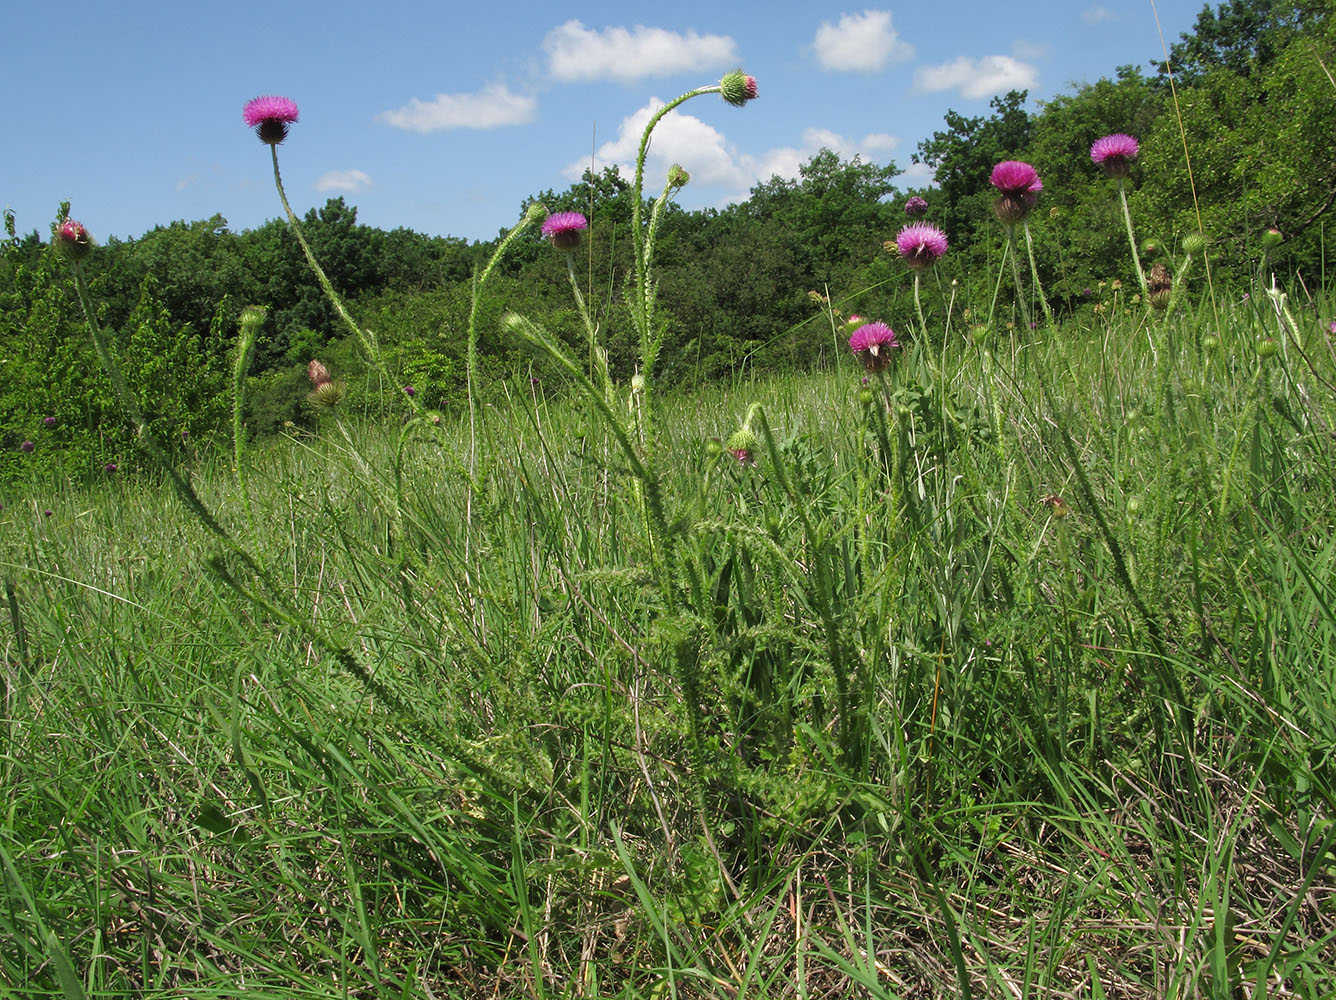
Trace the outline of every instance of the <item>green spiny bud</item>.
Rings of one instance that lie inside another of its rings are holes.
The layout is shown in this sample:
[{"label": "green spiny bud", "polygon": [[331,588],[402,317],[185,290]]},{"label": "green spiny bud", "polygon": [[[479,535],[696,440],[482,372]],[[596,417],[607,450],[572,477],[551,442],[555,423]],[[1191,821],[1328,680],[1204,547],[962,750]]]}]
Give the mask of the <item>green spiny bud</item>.
[{"label": "green spiny bud", "polygon": [[741,107],[758,96],[757,84],[754,77],[745,75],[740,68],[725,75],[720,81],[720,92],[725,101],[734,106]]},{"label": "green spiny bud", "polygon": [[1183,238],[1181,245],[1184,252],[1190,254],[1200,254],[1204,252],[1206,244],[1204,237],[1199,234],[1190,234]]}]

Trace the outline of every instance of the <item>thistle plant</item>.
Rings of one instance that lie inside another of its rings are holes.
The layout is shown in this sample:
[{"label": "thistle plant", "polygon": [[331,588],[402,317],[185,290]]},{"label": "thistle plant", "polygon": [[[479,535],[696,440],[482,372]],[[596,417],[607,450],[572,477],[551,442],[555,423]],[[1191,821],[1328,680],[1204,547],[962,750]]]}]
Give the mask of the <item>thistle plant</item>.
[{"label": "thistle plant", "polygon": [[1015,244],[1015,226],[1021,224],[1024,230],[1032,279],[1046,318],[1051,326],[1054,320],[1039,278],[1027,219],[1036,204],[1043,186],[1036,170],[1030,163],[1010,160],[997,163],[990,176],[990,182],[1000,193],[993,205],[994,213],[1006,229],[1007,242],[989,313],[989,326],[992,322],[1003,272],[1006,266],[1005,258],[1010,257],[1018,304],[1028,326],[1033,324],[1022,291],[1022,282]]},{"label": "thistle plant", "polygon": [[1091,146],[1090,155],[1093,163],[1103,169],[1106,177],[1116,180],[1133,260],[1136,270],[1142,298],[1149,308],[1154,308],[1156,301],[1162,302],[1161,309],[1168,305],[1167,289],[1158,300],[1154,298],[1139,256],[1124,183],[1139,152],[1138,141],[1132,136],[1122,133],[1113,133],[1098,140]]},{"label": "thistle plant", "polygon": [[902,228],[893,244],[886,243],[887,250],[893,247],[914,273],[914,301],[922,335],[926,342],[928,331],[921,304],[920,281],[922,272],[931,268],[944,254],[948,248],[948,240],[944,233],[935,226],[924,222],[916,222]]}]

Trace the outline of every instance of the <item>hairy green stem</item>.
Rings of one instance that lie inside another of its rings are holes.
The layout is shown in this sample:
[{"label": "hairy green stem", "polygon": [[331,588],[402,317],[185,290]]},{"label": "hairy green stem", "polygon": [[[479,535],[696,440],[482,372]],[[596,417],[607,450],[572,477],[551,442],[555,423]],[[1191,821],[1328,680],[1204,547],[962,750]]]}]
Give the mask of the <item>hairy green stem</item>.
[{"label": "hairy green stem", "polygon": [[1037,269],[1031,233],[1027,221],[1023,226],[1026,238],[1027,252],[1033,282],[1040,301],[1041,306],[1050,327],[1055,326],[1055,321],[1040,280]]},{"label": "hairy green stem", "polygon": [[1150,306],[1148,284],[1139,256],[1123,178],[1119,177],[1117,181],[1119,194],[1131,251],[1138,278],[1142,299],[1148,310]]}]

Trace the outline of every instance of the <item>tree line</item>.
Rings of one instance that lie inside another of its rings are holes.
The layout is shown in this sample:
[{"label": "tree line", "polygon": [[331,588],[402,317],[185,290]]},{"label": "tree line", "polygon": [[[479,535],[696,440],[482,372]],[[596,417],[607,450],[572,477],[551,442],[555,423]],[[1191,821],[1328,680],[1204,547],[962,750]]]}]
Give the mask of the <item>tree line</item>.
[{"label": "tree line", "polygon": [[[771,177],[729,208],[667,211],[656,256],[666,331],[659,378],[692,383],[749,371],[801,368],[829,359],[836,347],[825,305],[911,327],[912,303],[906,266],[884,247],[906,221],[904,199],[917,194],[929,202],[928,220],[946,230],[952,247],[925,286],[929,316],[988,301],[1004,235],[990,212],[989,170],[1003,158],[1033,162],[1045,183],[1039,209],[1031,219],[1041,278],[1059,314],[1093,307],[1100,281],[1135,284],[1116,191],[1089,160],[1090,143],[1111,131],[1137,135],[1142,151],[1129,183],[1130,207],[1139,235],[1171,262],[1184,235],[1205,234],[1215,284],[1236,287],[1271,272],[1315,290],[1325,285],[1325,228],[1336,193],[1336,79],[1336,23],[1322,0],[1231,0],[1202,12],[1163,62],[1128,67],[1027,110],[1027,93],[1014,91],[993,99],[988,116],[946,112],[943,125],[911,155],[934,172],[932,187],[900,187],[901,169],[820,150],[793,179]],[[348,409],[374,416],[384,412],[408,384],[430,406],[449,408],[461,400],[473,277],[497,244],[361,225],[355,207],[339,196],[305,213],[303,229],[332,281],[378,340],[401,385],[375,385],[281,219],[235,233],[223,217],[158,226],[137,239],[106,241],[86,262],[96,297],[142,406],[185,454],[195,450],[227,423],[230,352],[240,309],[256,303],[269,308],[247,388],[246,427],[259,436],[317,419],[305,401],[304,366],[316,356],[349,382]],[[72,475],[131,468],[137,460],[133,430],[114,404],[59,261],[36,231],[21,236],[11,214],[0,247],[0,481],[53,465]],[[541,316],[575,347],[585,336],[570,299],[565,259],[535,235],[514,245],[500,265],[478,314],[484,395],[519,377],[559,392],[561,377],[502,338],[498,319],[506,308]],[[589,215],[590,229],[576,266],[618,376],[630,376],[634,355],[622,300],[631,261],[632,191],[611,167],[559,191],[541,191],[525,202]],[[1281,233],[1281,244],[1263,254],[1259,238],[1269,228]]]}]

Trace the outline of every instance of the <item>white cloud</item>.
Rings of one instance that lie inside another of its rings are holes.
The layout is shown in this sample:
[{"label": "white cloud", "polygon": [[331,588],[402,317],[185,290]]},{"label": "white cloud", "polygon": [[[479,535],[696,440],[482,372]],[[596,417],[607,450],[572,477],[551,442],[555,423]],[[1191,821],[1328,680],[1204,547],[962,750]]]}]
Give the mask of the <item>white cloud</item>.
[{"label": "white cloud", "polygon": [[[647,158],[645,185],[646,194],[657,194],[665,180],[668,166],[679,162],[692,177],[688,191],[708,186],[725,190],[724,203],[745,198],[751,187],[776,175],[789,179],[799,177],[799,167],[825,146],[847,159],[858,153],[868,160],[885,160],[885,154],[897,146],[900,140],[885,133],[871,133],[860,138],[845,137],[828,129],[812,127],[803,130],[799,145],[776,147],[757,154],[743,153],[727,142],[725,136],[706,122],[680,111],[672,111],[657,125]],[[651,102],[622,121],[616,138],[598,147],[593,165],[596,172],[614,165],[627,180],[633,179],[635,158],[645,123],[665,103],[654,97]],[[576,181],[591,164],[586,157],[567,166],[563,174]]]},{"label": "white cloud", "polygon": [[965,98],[980,98],[1004,93],[1011,90],[1033,90],[1038,84],[1038,68],[1009,56],[993,55],[976,60],[962,56],[952,62],[936,66],[917,67],[914,74],[914,87],[921,92],[937,92],[955,89]]},{"label": "white cloud", "polygon": [[1117,18],[1115,11],[1102,5],[1096,5],[1083,12],[1081,16],[1084,21],[1090,25],[1097,25]]},{"label": "white cloud", "polygon": [[376,121],[393,127],[421,133],[460,128],[489,129],[533,122],[538,104],[535,98],[514,94],[503,84],[493,84],[474,93],[438,94],[430,102],[414,98],[404,107],[380,112],[375,117]]},{"label": "white cloud", "polygon": [[369,175],[358,169],[331,171],[322,174],[315,182],[314,188],[318,192],[334,191],[357,192],[372,186],[373,182]]},{"label": "white cloud", "polygon": [[647,77],[726,66],[738,62],[736,44],[730,36],[702,35],[692,30],[684,34],[638,25],[632,29],[612,26],[599,31],[586,28],[580,20],[571,20],[549,31],[542,44],[548,56],[550,71],[556,79],[567,82],[611,79],[626,83]]},{"label": "white cloud", "polygon": [[824,68],[834,70],[872,72],[882,70],[889,61],[904,61],[915,55],[913,46],[901,40],[893,26],[891,11],[866,10],[861,14],[842,14],[837,25],[824,21],[813,39],[813,47],[820,65]]},{"label": "white cloud", "polygon": [[178,192],[182,191],[198,182],[201,176],[198,172],[181,177],[177,181],[175,187]]}]

